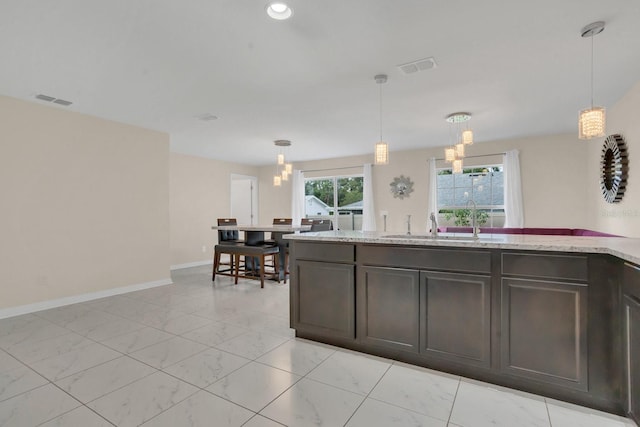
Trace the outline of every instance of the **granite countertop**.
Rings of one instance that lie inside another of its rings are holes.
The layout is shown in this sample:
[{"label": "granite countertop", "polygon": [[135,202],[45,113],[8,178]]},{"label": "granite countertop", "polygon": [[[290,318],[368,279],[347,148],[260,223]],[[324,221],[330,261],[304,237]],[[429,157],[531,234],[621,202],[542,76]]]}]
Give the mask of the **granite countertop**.
[{"label": "granite countertop", "polygon": [[466,239],[471,235],[463,233],[439,233],[440,239],[434,240],[429,238],[428,234],[418,234],[405,235],[397,232],[378,232],[344,231],[311,232],[285,235],[285,239],[304,241],[358,243],[441,247],[487,248],[554,251],[609,254],[636,264],[640,264],[640,238],[574,236],[540,235],[495,234],[480,234],[477,240]]}]

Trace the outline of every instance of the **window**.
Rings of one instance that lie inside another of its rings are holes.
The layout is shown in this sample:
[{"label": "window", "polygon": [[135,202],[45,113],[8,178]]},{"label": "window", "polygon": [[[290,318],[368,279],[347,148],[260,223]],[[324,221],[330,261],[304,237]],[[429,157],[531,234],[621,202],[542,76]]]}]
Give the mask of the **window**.
[{"label": "window", "polygon": [[465,226],[470,224],[470,207],[466,204],[471,200],[475,201],[478,210],[477,219],[479,224],[488,227],[502,227],[504,223],[504,184],[503,165],[499,164],[464,169],[462,174],[453,174],[451,169],[439,169],[437,175],[437,198],[439,217],[439,223],[450,226]]},{"label": "window", "polygon": [[341,176],[305,179],[305,217],[312,218],[332,219],[334,229],[349,230],[362,230],[363,192],[363,176],[358,176]]}]

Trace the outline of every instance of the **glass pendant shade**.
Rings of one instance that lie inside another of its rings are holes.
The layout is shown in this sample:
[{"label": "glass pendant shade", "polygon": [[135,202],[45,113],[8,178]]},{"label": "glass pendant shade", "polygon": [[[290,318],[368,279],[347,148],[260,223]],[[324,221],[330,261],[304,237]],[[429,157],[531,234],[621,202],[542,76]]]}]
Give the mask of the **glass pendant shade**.
[{"label": "glass pendant shade", "polygon": [[281,186],[281,176],[277,175],[276,174],[273,178],[273,185],[276,186]]},{"label": "glass pendant shade", "polygon": [[455,145],[455,153],[457,158],[463,158],[465,155],[465,146],[463,143],[459,143]]},{"label": "glass pendant shade", "polygon": [[281,175],[282,181],[288,181],[288,174],[285,168],[281,171]]},{"label": "glass pendant shade", "polygon": [[606,122],[606,118],[605,109],[602,107],[592,107],[580,111],[579,120],[579,139],[588,139],[605,136]]},{"label": "glass pendant shade", "polygon": [[285,166],[285,170],[287,173],[288,174],[292,174],[292,164],[290,163],[286,163]]},{"label": "glass pendant shade", "polygon": [[473,143],[473,131],[471,130],[466,130],[462,132],[462,140],[463,144],[468,145],[474,144]]},{"label": "glass pendant shade", "polygon": [[445,148],[445,160],[448,162],[453,162],[456,158],[456,152],[455,148],[451,147],[447,147],[449,148]]},{"label": "glass pendant shade", "polygon": [[388,144],[382,141],[375,144],[375,154],[374,158],[375,162],[375,165],[387,165],[389,162],[389,157]]},{"label": "glass pendant shade", "polygon": [[278,154],[277,157],[277,164],[280,165],[284,165],[285,161],[285,159],[284,154]]},{"label": "glass pendant shade", "polygon": [[456,159],[458,160],[454,160],[452,164],[452,173],[457,174],[461,174],[463,169],[462,168],[463,164],[461,159]]}]

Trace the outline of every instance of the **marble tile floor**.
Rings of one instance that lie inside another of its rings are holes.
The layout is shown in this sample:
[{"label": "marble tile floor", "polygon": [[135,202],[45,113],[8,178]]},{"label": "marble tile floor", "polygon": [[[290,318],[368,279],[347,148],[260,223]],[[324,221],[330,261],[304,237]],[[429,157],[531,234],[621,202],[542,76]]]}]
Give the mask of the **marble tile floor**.
[{"label": "marble tile floor", "polygon": [[584,408],[406,364],[295,338],[288,326],[288,285],[267,282],[262,290],[255,281],[243,280],[235,287],[230,277],[219,277],[212,287],[209,266],[173,271],[174,284],[0,320],[0,426],[92,427],[97,426],[241,426],[254,427],[301,426],[364,426],[521,427],[613,427],[634,426],[630,420]]}]

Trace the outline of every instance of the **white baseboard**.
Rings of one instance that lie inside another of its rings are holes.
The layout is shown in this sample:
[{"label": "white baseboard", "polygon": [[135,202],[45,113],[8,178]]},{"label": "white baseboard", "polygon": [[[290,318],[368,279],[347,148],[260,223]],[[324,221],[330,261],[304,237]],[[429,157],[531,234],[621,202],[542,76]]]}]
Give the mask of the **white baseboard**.
[{"label": "white baseboard", "polygon": [[160,280],[110,289],[67,297],[44,301],[36,303],[2,309],[0,309],[0,319],[26,314],[67,305],[83,302],[145,289],[172,284],[171,278],[168,278]]},{"label": "white baseboard", "polygon": [[200,261],[182,264],[174,265],[170,266],[170,271],[181,269],[194,267],[208,265],[212,265],[214,261],[210,260],[206,260],[204,261]]}]

